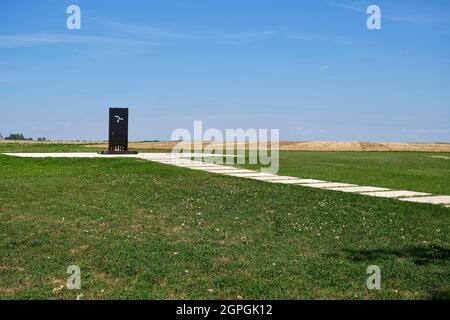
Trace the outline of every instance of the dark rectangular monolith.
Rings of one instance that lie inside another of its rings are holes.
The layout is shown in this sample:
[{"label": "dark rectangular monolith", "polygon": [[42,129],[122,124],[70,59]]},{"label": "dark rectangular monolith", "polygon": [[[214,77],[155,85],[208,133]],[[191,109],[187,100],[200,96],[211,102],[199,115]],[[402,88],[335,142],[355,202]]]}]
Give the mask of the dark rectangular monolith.
[{"label": "dark rectangular monolith", "polygon": [[128,108],[109,108],[109,146],[107,151],[99,152],[102,154],[137,154],[137,152],[128,150]]},{"label": "dark rectangular monolith", "polygon": [[128,108],[109,108],[109,152],[124,152],[128,151]]}]

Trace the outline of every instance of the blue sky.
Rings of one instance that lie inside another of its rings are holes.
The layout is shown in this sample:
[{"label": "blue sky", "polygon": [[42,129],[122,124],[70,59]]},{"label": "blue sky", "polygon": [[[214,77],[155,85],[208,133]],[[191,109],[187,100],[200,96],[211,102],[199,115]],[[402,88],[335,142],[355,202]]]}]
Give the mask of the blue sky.
[{"label": "blue sky", "polygon": [[[154,0],[150,1],[100,0],[73,1],[55,0],[0,1],[0,133],[20,132],[35,138],[96,140],[107,139],[107,106],[130,107],[130,140],[169,140],[172,131],[177,128],[193,129],[193,120],[203,120],[205,128],[279,128],[282,140],[442,141],[450,142],[450,0],[341,1],[335,0],[288,1],[244,0]],[[378,4],[382,11],[382,30],[368,30],[366,26],[368,4]],[[66,7],[75,3],[81,7],[81,30],[67,30],[66,25]]]}]

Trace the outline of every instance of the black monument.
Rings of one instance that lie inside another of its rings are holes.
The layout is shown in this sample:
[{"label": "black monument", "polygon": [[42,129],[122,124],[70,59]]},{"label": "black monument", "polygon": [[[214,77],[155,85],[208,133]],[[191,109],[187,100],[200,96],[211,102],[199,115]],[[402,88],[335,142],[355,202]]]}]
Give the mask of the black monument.
[{"label": "black monument", "polygon": [[109,108],[109,144],[108,151],[100,152],[103,154],[137,154],[137,151],[128,151],[128,108]]}]

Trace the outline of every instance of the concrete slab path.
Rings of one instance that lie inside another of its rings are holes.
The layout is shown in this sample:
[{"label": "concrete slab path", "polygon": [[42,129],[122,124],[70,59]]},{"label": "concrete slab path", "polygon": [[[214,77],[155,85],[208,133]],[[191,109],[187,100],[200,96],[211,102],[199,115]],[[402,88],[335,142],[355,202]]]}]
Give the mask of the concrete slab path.
[{"label": "concrete slab path", "polygon": [[124,155],[105,155],[89,152],[77,152],[73,153],[3,153],[9,156],[39,158],[53,157],[58,158],[101,158],[105,159],[112,158],[137,158],[188,169],[205,171],[205,172],[255,180],[270,183],[280,184],[299,185],[303,187],[308,187],[359,194],[367,196],[399,199],[397,200],[419,203],[425,203],[445,206],[450,208],[450,196],[446,195],[442,195],[434,196],[428,193],[403,190],[392,190],[387,188],[368,186],[360,186],[353,184],[311,179],[304,179],[297,177],[281,176],[228,166],[183,158],[182,156],[170,153],[144,153]]}]

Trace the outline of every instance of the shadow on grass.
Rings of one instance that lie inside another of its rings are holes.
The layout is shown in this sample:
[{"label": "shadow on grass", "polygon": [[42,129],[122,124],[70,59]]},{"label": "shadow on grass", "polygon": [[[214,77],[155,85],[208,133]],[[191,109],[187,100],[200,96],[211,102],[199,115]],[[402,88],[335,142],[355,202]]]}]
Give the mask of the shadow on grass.
[{"label": "shadow on grass", "polygon": [[[345,255],[349,259],[356,262],[378,261],[388,258],[406,259],[418,266],[423,266],[434,265],[442,268],[440,272],[428,271],[431,273],[438,274],[447,278],[450,279],[450,271],[448,268],[448,263],[450,259],[450,249],[439,245],[430,245],[428,246],[412,246],[403,248],[391,249],[364,249],[360,250],[354,249],[347,249],[343,251]],[[446,300],[450,299],[450,283],[443,283],[441,287],[430,286],[427,291],[429,299]]]},{"label": "shadow on grass", "polygon": [[413,246],[397,249],[374,249],[358,250],[350,249],[344,250],[345,254],[353,261],[361,262],[369,260],[382,259],[390,256],[394,256],[400,258],[405,258],[410,260],[417,265],[426,265],[430,264],[443,263],[450,259],[450,249],[444,247],[439,245],[431,245],[429,246]]}]

